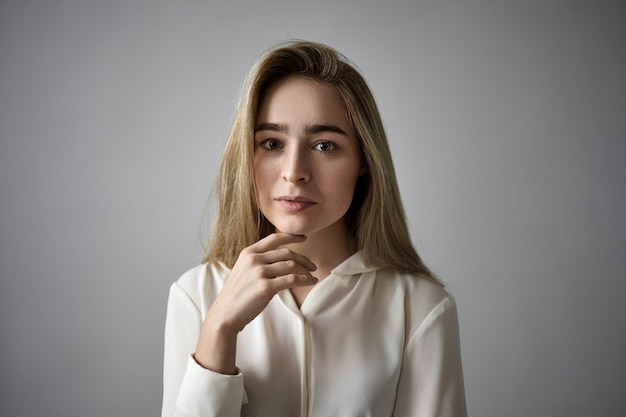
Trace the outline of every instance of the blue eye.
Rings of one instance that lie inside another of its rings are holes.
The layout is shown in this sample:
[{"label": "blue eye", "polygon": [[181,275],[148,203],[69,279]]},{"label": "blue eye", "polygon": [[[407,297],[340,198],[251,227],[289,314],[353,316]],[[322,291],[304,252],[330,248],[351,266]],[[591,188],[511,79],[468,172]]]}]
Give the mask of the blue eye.
[{"label": "blue eye", "polygon": [[315,149],[321,152],[326,153],[331,152],[335,150],[336,146],[334,143],[327,141],[320,141],[315,145]]}]

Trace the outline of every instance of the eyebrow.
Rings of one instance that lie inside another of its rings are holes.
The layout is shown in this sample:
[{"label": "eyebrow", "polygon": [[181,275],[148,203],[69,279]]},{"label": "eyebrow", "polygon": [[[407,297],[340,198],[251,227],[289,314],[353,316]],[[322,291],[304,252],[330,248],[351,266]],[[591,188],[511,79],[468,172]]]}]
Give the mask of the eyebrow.
[{"label": "eyebrow", "polygon": [[[338,126],[334,125],[320,124],[316,124],[312,125],[308,125],[305,129],[305,133],[310,135],[315,134],[327,132],[337,133],[347,137],[348,135],[346,132]],[[271,131],[284,133],[288,130],[286,125],[277,123],[259,123],[255,128],[255,133],[261,131]]]}]

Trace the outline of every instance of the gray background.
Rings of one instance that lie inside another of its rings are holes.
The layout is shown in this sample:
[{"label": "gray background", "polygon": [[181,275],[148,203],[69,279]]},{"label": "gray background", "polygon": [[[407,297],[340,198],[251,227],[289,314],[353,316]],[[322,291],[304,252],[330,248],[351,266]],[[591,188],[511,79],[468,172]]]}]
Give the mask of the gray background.
[{"label": "gray background", "polygon": [[199,262],[201,219],[219,155],[234,109],[234,99],[246,71],[262,51],[282,39],[296,37],[330,43],[354,60],[368,78],[381,107],[390,138],[412,231],[423,257],[447,283],[459,304],[468,407],[471,416],[617,416],[626,408],[626,310],[623,259],[626,252],[626,151],[626,5],[620,1],[280,1],[224,3],[192,1],[1,1],[0,10],[0,392],[3,416],[155,416],[161,411],[162,333],[168,287],[179,275]]}]

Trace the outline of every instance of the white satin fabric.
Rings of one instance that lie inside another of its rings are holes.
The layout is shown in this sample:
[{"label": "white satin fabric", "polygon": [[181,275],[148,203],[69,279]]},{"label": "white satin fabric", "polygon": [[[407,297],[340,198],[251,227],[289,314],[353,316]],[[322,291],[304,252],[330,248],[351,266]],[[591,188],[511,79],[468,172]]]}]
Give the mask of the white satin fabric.
[{"label": "white satin fabric", "polygon": [[229,271],[212,265],[203,264],[185,273],[170,289],[165,332],[165,343],[163,416],[210,417],[261,417],[334,416],[357,417],[465,417],[466,410],[461,362],[457,312],[454,298],[438,285],[423,278],[365,265],[360,253],[356,253],[333,270],[332,274],[313,288],[299,310],[289,290],[283,291],[273,298],[266,309],[239,334],[237,348],[238,376],[221,375],[202,368],[192,358],[206,312],[222,287]]}]

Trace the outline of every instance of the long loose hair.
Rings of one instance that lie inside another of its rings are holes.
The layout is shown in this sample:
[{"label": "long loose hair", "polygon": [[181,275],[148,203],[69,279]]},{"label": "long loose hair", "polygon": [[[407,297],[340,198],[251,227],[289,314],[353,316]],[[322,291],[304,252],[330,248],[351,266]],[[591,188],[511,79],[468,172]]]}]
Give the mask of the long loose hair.
[{"label": "long loose hair", "polygon": [[403,272],[419,274],[432,281],[439,282],[422,260],[412,244],[400,195],[391,154],[379,111],[371,91],[362,75],[348,59],[333,48],[318,43],[303,41],[292,41],[272,49],[263,54],[248,74],[242,90],[236,115],[228,137],[219,167],[213,196],[217,201],[216,213],[210,234],[204,262],[220,262],[231,268],[244,248],[273,232],[274,228],[261,212],[257,202],[253,173],[254,131],[259,104],[270,85],[283,78],[293,76],[314,80],[335,87],[345,104],[348,119],[354,127],[361,145],[368,172],[359,177],[351,206],[345,216],[356,248],[361,251],[366,262],[382,267],[389,267]]}]

